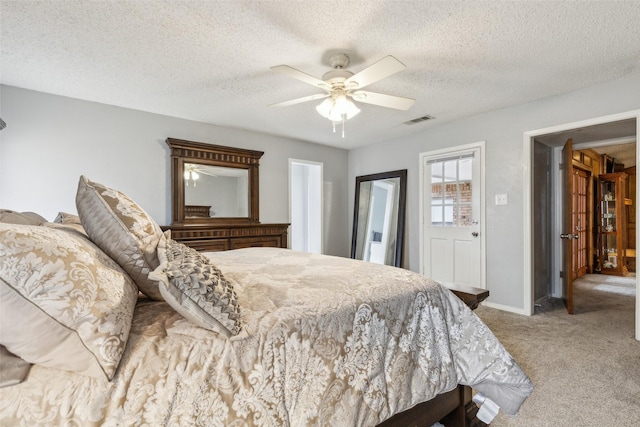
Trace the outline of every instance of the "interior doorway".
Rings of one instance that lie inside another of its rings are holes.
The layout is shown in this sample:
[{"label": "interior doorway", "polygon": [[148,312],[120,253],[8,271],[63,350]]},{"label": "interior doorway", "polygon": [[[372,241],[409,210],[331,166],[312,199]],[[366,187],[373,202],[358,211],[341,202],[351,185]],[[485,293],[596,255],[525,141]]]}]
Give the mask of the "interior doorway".
[{"label": "interior doorway", "polygon": [[313,253],[322,253],[322,225],[323,163],[301,160],[289,159],[289,194],[290,216],[290,248],[299,251]]},{"label": "interior doorway", "polygon": [[[609,157],[615,159],[616,154],[606,153],[607,150],[615,150],[619,146],[636,143],[639,125],[640,111],[624,113],[525,133],[525,163],[530,166],[530,175],[525,178],[525,191],[530,197],[525,197],[525,257],[528,261],[525,265],[525,299],[525,314],[534,314],[534,304],[548,296],[559,298],[562,290],[560,274],[562,270],[561,251],[559,235],[561,230],[560,215],[559,184],[560,147],[569,138],[573,138],[578,151],[593,150],[599,159],[605,159],[604,166]],[[635,267],[635,249],[637,242],[635,223],[638,214],[635,207],[628,212],[628,216],[633,218],[633,227],[629,227],[627,240],[631,240],[630,248],[633,255],[630,259]],[[636,297],[636,339],[640,339],[640,303]],[[637,163],[638,149],[631,149],[632,166]],[[634,173],[629,186],[635,191],[638,178]],[[588,243],[585,248],[588,257],[589,244],[592,248],[598,243],[594,241]],[[592,194],[596,194],[597,188],[588,187]],[[636,291],[640,288],[636,280]]]}]

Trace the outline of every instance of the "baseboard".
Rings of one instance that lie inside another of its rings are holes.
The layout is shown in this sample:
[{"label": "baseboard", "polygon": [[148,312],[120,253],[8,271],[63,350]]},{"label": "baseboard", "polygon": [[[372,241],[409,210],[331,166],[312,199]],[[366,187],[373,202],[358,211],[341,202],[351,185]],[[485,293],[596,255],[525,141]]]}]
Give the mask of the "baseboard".
[{"label": "baseboard", "polygon": [[483,306],[509,312],[522,315],[528,316],[529,314],[524,311],[523,309],[494,303],[485,301],[480,304]]}]

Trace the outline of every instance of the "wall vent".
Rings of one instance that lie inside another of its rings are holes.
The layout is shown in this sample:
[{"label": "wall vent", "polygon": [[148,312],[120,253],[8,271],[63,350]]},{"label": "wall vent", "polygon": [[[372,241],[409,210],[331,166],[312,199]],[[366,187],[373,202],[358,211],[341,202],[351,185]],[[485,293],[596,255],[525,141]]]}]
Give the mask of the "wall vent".
[{"label": "wall vent", "polygon": [[435,119],[435,117],[429,115],[425,115],[425,116],[420,117],[404,122],[404,124],[409,125],[411,125],[425,121],[433,119]]}]

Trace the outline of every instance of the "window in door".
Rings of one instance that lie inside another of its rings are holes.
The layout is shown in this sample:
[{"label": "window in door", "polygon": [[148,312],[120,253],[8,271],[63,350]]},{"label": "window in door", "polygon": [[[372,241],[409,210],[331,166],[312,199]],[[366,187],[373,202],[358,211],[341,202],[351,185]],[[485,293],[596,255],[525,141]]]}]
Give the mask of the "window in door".
[{"label": "window in door", "polygon": [[467,227],[472,225],[473,211],[472,198],[473,194],[472,177],[472,157],[430,161],[431,177],[431,225],[447,227]]},{"label": "window in door", "polygon": [[573,252],[572,256],[574,257],[573,266],[573,278],[576,279],[586,274],[588,265],[587,253],[588,251],[588,210],[587,206],[588,198],[588,173],[580,169],[574,168],[572,187],[573,227],[573,233],[579,237],[572,240]]}]

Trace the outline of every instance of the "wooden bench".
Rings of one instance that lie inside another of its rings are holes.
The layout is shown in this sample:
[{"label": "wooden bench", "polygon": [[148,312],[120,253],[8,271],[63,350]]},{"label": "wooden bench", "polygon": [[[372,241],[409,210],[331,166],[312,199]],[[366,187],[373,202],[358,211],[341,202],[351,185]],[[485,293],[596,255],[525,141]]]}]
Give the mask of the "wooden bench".
[{"label": "wooden bench", "polygon": [[489,297],[489,291],[485,289],[462,285],[448,283],[443,285],[449,289],[465,303],[471,310],[475,310],[481,302]]}]

